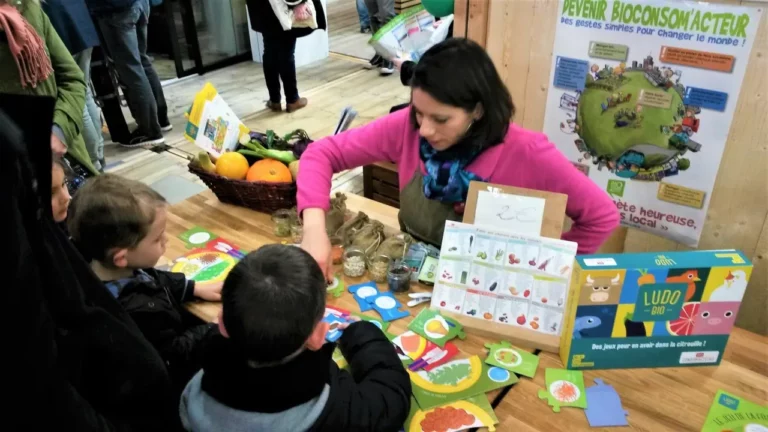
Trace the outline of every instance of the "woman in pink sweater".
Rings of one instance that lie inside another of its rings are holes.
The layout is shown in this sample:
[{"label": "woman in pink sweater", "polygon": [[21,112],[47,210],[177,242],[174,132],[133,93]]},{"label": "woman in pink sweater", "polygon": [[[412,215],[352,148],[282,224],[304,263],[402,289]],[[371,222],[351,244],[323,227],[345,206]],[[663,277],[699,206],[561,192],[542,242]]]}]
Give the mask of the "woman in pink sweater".
[{"label": "woman in pink sweater", "polygon": [[439,246],[446,220],[462,220],[469,182],[473,180],[560,193],[568,195],[567,215],[575,222],[562,239],[577,242],[579,254],[594,253],[619,223],[619,215],[611,199],[586,176],[575,168],[542,133],[526,130],[510,122],[514,114],[514,106],[509,93],[486,52],[474,42],[464,39],[449,39],[430,49],[416,66],[411,83],[412,90],[411,107],[394,113],[359,128],[321,140],[311,145],[303,155],[298,184],[298,211],[303,212],[304,234],[302,246],[316,259],[327,274],[331,274],[330,245],[325,228],[325,213],[328,208],[333,173],[381,161],[392,161],[398,165],[401,210],[399,216],[401,229],[419,239]]}]

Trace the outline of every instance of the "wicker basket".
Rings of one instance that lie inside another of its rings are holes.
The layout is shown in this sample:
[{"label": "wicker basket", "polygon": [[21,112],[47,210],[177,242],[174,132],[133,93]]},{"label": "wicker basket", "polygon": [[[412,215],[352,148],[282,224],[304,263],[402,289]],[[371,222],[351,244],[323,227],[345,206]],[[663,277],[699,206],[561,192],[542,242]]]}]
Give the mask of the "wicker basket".
[{"label": "wicker basket", "polygon": [[213,192],[221,202],[249,208],[259,212],[270,213],[280,209],[288,209],[296,206],[296,198],[297,188],[295,183],[283,183],[253,182],[242,180],[233,180],[205,171],[191,163],[188,167],[190,172],[198,176]]}]

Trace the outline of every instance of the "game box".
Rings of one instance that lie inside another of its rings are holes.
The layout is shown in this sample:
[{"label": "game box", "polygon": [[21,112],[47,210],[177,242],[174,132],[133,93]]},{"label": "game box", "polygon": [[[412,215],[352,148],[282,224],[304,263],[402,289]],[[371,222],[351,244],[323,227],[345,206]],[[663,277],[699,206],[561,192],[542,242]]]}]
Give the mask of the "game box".
[{"label": "game box", "polygon": [[576,256],[561,338],[560,357],[568,369],[594,369],[660,367],[708,366],[719,364],[735,321],[752,269],[752,264],[741,252],[732,250]]}]

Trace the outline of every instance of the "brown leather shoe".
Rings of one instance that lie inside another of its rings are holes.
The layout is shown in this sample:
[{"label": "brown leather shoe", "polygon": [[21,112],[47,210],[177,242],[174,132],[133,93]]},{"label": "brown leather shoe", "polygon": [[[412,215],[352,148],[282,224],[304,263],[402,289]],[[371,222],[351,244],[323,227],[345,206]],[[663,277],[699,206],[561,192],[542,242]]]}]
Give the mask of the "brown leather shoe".
[{"label": "brown leather shoe", "polygon": [[286,109],[287,112],[290,113],[294,112],[300,109],[304,108],[308,105],[308,101],[307,98],[302,97],[297,100],[297,101],[293,103],[287,104]]},{"label": "brown leather shoe", "polygon": [[267,101],[266,106],[268,109],[274,112],[282,112],[282,108],[281,103],[274,103],[270,101]]}]

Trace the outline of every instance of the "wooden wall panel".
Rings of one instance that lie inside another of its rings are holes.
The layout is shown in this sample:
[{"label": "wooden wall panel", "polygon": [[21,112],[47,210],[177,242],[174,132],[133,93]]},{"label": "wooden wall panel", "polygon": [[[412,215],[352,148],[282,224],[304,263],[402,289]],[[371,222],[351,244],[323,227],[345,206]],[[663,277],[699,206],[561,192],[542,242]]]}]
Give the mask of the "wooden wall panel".
[{"label": "wooden wall panel", "polygon": [[[768,11],[764,10],[751,55],[713,193],[699,248],[704,249],[736,248],[753,258],[755,268],[737,324],[752,331],[768,334],[768,236],[768,120]],[[546,104],[556,23],[559,15],[559,4],[557,0],[490,0],[486,25],[486,47],[511,93],[517,107],[516,122],[524,127],[535,130],[542,130]],[[624,250],[630,252],[684,250],[689,249],[673,241],[633,229],[627,229]],[[766,8],[766,0],[754,1],[725,0],[713,2]],[[470,23],[465,31],[470,35],[482,30],[482,26]],[[474,21],[484,21],[475,16]]]},{"label": "wooden wall panel", "polygon": [[465,37],[470,39],[485,47],[488,28],[489,9],[491,0],[455,0],[454,7],[454,37]]}]

